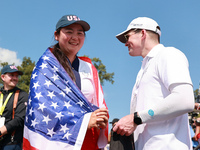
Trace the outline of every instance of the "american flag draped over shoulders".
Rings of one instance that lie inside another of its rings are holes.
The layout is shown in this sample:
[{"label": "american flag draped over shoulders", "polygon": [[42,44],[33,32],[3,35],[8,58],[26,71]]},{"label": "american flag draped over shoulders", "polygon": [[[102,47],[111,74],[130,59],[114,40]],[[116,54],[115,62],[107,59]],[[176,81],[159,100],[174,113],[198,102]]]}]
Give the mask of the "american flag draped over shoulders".
[{"label": "american flag draped over shoulders", "polygon": [[57,60],[54,56],[48,48],[41,57],[37,63],[33,71],[31,78],[29,98],[26,115],[25,122],[24,133],[23,150],[36,150],[38,149],[43,150],[68,149],[66,150],[76,149],[80,149],[83,142],[87,127],[90,117],[91,112],[95,111],[98,107],[89,103],[82,93],[68,75],[64,69]]}]

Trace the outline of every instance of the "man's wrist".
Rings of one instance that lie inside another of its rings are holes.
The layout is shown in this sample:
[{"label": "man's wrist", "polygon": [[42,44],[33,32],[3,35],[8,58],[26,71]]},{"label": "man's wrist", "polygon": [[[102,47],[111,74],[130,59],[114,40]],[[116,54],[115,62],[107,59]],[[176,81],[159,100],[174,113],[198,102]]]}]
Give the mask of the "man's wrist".
[{"label": "man's wrist", "polygon": [[140,117],[136,111],[134,114],[133,122],[138,125],[142,124],[142,121]]}]

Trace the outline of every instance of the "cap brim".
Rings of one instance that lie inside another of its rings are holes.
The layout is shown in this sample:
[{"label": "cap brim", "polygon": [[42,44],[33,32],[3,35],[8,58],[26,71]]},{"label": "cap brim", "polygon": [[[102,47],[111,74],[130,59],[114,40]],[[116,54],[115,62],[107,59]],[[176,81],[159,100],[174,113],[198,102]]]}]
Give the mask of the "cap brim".
[{"label": "cap brim", "polygon": [[90,29],[90,25],[86,22],[81,20],[79,21],[73,22],[79,24],[83,27],[84,31],[88,31]]},{"label": "cap brim", "polygon": [[[9,73],[14,73],[14,72],[17,72],[19,75],[23,75],[23,72],[22,71],[13,71],[13,72],[9,72]],[[7,72],[8,73],[8,72]]]},{"label": "cap brim", "polygon": [[116,37],[120,42],[125,43],[126,43],[126,40],[124,35],[129,31],[132,29],[127,29],[129,30],[126,30],[117,35],[116,36]]},{"label": "cap brim", "polygon": [[77,20],[79,21],[73,21],[70,23],[65,23],[60,26],[56,26],[56,30],[59,30],[57,29],[62,28],[70,25],[76,23],[76,24],[80,24],[83,28],[84,31],[88,31],[90,29],[90,25],[86,22],[82,20]]},{"label": "cap brim", "polygon": [[19,75],[23,75],[23,72],[19,71],[18,70]]}]

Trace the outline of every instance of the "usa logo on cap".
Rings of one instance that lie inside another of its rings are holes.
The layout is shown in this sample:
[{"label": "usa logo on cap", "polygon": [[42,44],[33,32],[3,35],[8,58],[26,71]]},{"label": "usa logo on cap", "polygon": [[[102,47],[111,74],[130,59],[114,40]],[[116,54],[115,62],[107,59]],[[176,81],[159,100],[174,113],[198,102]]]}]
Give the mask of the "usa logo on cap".
[{"label": "usa logo on cap", "polygon": [[74,15],[75,16],[67,16],[68,21],[74,21],[72,20],[76,21],[80,20],[80,18]]}]

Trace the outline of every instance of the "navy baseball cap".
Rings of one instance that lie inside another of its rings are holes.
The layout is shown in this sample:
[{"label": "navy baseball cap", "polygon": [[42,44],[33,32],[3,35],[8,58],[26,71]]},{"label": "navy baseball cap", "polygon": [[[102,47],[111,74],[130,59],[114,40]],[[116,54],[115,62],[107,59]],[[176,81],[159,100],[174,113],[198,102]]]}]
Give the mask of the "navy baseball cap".
[{"label": "navy baseball cap", "polygon": [[1,74],[10,73],[17,72],[19,75],[23,75],[23,72],[18,70],[16,66],[12,65],[8,65],[4,67],[3,67],[1,71]]},{"label": "navy baseball cap", "polygon": [[79,24],[83,27],[84,31],[88,31],[90,29],[90,25],[85,21],[81,20],[78,16],[74,15],[65,15],[61,18],[60,19],[57,23],[56,26],[56,30],[60,28],[68,26],[74,23],[75,23]]}]

